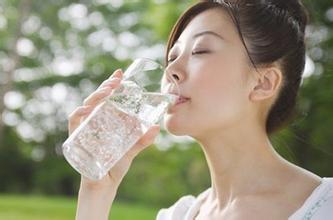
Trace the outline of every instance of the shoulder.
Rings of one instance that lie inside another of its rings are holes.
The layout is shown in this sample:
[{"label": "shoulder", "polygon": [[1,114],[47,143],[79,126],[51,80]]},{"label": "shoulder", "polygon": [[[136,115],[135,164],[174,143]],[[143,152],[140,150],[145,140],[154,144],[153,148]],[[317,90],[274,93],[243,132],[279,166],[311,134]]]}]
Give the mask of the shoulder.
[{"label": "shoulder", "polygon": [[332,219],[333,213],[333,177],[329,178],[325,177],[327,178],[322,178],[322,182],[321,183],[312,193],[307,199],[301,208],[294,213],[289,219],[290,220],[306,219],[317,220],[327,220]]},{"label": "shoulder", "polygon": [[177,220],[192,219],[188,217],[190,217],[195,213],[196,213],[198,208],[200,207],[201,201],[205,196],[207,194],[209,189],[202,193],[197,197],[195,197],[191,195],[184,196],[182,197],[175,203],[170,207],[159,210],[159,211],[157,215],[156,220]]}]

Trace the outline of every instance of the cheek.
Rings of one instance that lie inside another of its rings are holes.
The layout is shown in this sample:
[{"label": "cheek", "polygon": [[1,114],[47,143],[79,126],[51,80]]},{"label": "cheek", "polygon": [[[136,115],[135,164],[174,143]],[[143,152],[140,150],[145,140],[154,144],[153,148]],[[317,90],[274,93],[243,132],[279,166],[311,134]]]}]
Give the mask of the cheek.
[{"label": "cheek", "polygon": [[208,112],[212,116],[221,115],[219,114],[228,115],[234,113],[238,110],[243,108],[244,100],[245,95],[242,88],[235,84],[231,81],[226,80],[219,83],[218,79],[215,81],[211,81],[206,88],[202,88],[201,92],[198,95],[198,102],[200,102],[200,109],[205,109],[205,112]]},{"label": "cheek", "polygon": [[199,74],[193,79],[192,85],[196,85],[196,89],[193,89],[202,101],[213,104],[217,104],[222,103],[232,105],[237,103],[237,100],[245,96],[245,89],[242,77],[240,72],[227,68],[219,67],[221,68],[212,68],[212,70],[206,70],[203,74]]},{"label": "cheek", "polygon": [[217,126],[231,124],[237,121],[245,115],[247,100],[246,90],[241,80],[240,74],[234,71],[228,73],[221,69],[220,73],[215,73],[215,77],[201,77],[196,79],[196,84],[200,85],[195,94],[195,98],[193,101],[193,117],[202,127],[211,126]]},{"label": "cheek", "polygon": [[242,69],[241,64],[236,62],[237,61],[231,62],[230,60],[219,57],[219,59],[210,59],[209,61],[192,63],[190,71],[191,75],[187,78],[186,87],[192,99],[190,105],[185,106],[174,115],[169,117],[167,115],[165,122],[170,131],[176,135],[195,134],[213,129],[217,129],[226,128],[242,122],[242,118],[246,117],[247,113],[247,103],[248,99],[244,77],[246,70]]}]

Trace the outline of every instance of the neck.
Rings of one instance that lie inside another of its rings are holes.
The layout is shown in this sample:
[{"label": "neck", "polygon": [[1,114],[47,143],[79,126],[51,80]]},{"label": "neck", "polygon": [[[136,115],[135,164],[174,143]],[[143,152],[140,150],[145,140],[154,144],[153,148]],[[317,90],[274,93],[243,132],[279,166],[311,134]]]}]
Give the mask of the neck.
[{"label": "neck", "polygon": [[[265,130],[258,128],[247,128],[242,124],[242,128],[238,128],[233,131],[230,128],[226,133],[226,129],[221,132],[210,132],[209,136],[206,135],[205,138],[197,138],[203,149],[209,166],[211,178],[212,190],[211,199],[217,200],[220,208],[224,206],[240,196],[244,196],[267,192],[271,190],[270,186],[275,185],[281,176],[276,173],[284,173],[283,171],[286,167],[286,161],[277,154],[271,144]],[[275,184],[271,183],[275,180]]]}]

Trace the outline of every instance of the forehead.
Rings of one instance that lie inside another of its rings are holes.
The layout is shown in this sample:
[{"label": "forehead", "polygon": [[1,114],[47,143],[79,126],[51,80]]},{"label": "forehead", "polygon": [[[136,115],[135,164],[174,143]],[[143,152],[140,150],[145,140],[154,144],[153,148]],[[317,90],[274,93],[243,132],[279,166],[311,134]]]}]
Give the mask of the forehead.
[{"label": "forehead", "polygon": [[221,8],[212,8],[214,9],[209,9],[195,16],[186,27],[179,37],[178,41],[182,42],[188,40],[197,33],[204,31],[212,31],[220,35],[227,40],[231,41],[236,40],[238,36],[236,30],[232,21],[227,11]]}]

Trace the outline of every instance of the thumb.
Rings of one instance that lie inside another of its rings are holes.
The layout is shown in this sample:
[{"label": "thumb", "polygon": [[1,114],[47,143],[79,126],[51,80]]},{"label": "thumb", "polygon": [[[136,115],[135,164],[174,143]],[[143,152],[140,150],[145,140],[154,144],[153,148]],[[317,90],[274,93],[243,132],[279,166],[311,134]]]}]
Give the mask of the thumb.
[{"label": "thumb", "polygon": [[148,146],[153,143],[154,140],[157,135],[159,134],[160,130],[160,126],[158,125],[153,125],[153,126],[149,128],[147,132],[140,138],[136,144],[139,148],[144,148]]},{"label": "thumb", "polygon": [[153,125],[153,126],[149,128],[147,132],[137,141],[135,145],[131,150],[132,152],[130,153],[134,156],[135,156],[139,153],[144,149],[153,144],[155,137],[159,134],[160,130],[160,126],[158,125]]}]

